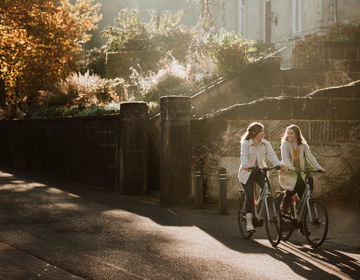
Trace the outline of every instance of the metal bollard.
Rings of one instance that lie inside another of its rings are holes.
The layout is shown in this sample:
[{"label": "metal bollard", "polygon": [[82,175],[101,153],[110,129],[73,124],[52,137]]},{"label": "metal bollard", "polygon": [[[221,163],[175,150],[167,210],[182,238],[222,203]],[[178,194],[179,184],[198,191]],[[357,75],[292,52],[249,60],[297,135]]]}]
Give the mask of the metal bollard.
[{"label": "metal bollard", "polygon": [[228,214],[227,209],[227,192],[226,173],[226,169],[224,168],[219,168],[218,173],[218,191],[219,209],[219,213],[220,215],[224,215]]},{"label": "metal bollard", "polygon": [[199,167],[198,170],[196,172],[196,178],[195,195],[195,204],[196,208],[202,208],[203,204],[203,169],[202,171]]}]

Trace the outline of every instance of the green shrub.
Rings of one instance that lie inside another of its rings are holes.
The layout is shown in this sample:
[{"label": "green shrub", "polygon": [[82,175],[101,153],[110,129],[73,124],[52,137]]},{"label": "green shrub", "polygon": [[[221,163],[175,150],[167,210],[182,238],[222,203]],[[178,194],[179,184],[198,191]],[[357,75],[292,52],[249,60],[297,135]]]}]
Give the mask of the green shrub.
[{"label": "green shrub", "polygon": [[198,77],[194,72],[194,61],[190,61],[190,57],[183,63],[173,57],[170,55],[159,62],[159,70],[156,72],[151,72],[147,75],[140,73],[134,69],[131,76],[132,82],[132,91],[135,97],[135,98],[150,101],[158,101],[157,98],[166,95],[172,95],[176,94],[189,95],[193,93],[199,88],[204,85],[203,80],[208,81],[213,73],[206,72],[206,70],[199,67]]},{"label": "green shrub", "polygon": [[311,34],[305,36],[304,40],[298,42],[293,50],[292,55],[292,59],[296,66],[299,67],[310,67],[319,63],[320,58],[319,55],[319,44],[324,41],[325,41],[326,37],[324,36],[319,36],[315,34]]},{"label": "green shrub", "polygon": [[191,43],[193,35],[189,29],[184,26],[180,25],[180,21],[184,14],[184,10],[180,10],[176,13],[172,13],[171,11],[166,11],[162,14],[155,10],[150,10],[149,12],[151,16],[150,22],[147,25],[149,31],[151,35],[152,44],[156,50],[164,55],[170,52],[175,58],[179,60],[183,60],[187,53],[189,46]]},{"label": "green shrub", "polygon": [[226,74],[235,71],[241,65],[247,64],[251,59],[250,53],[257,51],[253,46],[253,42],[243,40],[239,34],[223,30],[215,36],[213,36],[211,42],[210,53],[217,62],[219,69],[220,73]]},{"label": "green shrub", "polygon": [[325,36],[319,36],[315,34],[311,34],[304,37],[304,40],[299,41],[293,50],[292,58],[294,62],[297,67],[310,67],[315,65],[319,63],[319,43],[326,41],[347,41],[360,42],[360,19],[347,24],[334,24]]},{"label": "green shrub", "polygon": [[170,11],[166,11],[162,14],[155,10],[150,10],[149,13],[151,17],[150,21],[147,23],[140,20],[138,9],[122,9],[119,14],[119,17],[115,19],[115,26],[110,27],[101,33],[108,38],[107,43],[107,48],[108,52],[135,51],[158,51],[163,54],[165,54],[169,51],[176,51],[180,56],[184,57],[190,43],[192,36],[189,30],[183,26],[179,25],[181,19],[184,14],[185,13],[181,10],[174,14]]},{"label": "green shrub", "polygon": [[153,114],[158,112],[159,99],[161,96],[172,95],[191,95],[196,89],[196,84],[190,78],[192,68],[186,63],[182,63],[171,56],[169,56],[160,62],[160,69],[156,72],[151,72],[147,75],[138,72],[134,69],[131,77],[132,81],[130,90],[133,98],[137,100],[142,100],[147,102],[151,105],[150,110]]},{"label": "green shrub", "polygon": [[113,114],[118,113],[120,112],[120,108],[117,103],[116,106],[92,106],[85,109],[81,111],[76,115],[78,116],[95,116]]},{"label": "green shrub", "polygon": [[333,25],[327,35],[327,39],[330,41],[349,41],[360,42],[360,20],[358,20],[345,24],[337,24]]},{"label": "green shrub", "polygon": [[150,35],[146,28],[146,24],[140,19],[138,9],[122,9],[119,13],[119,17],[114,20],[115,26],[109,28],[103,31],[102,30],[102,35],[108,37],[107,44],[107,48],[109,52],[126,51],[145,51],[154,49],[152,43],[150,39]]},{"label": "green shrub", "polygon": [[[77,73],[70,74],[70,76],[45,90],[39,91],[37,96],[33,99],[29,110],[25,117],[50,117],[71,116],[78,115],[78,113],[90,107],[99,107],[104,108],[113,104],[118,104],[122,101],[127,101],[127,93],[125,81],[120,79],[110,80],[104,79],[97,75],[90,75],[88,70],[85,74]],[[118,86],[123,90],[119,97],[114,89]],[[110,114],[112,109],[106,109]]]},{"label": "green shrub", "polygon": [[237,33],[222,29],[218,31],[214,30],[200,30],[194,37],[192,46],[193,46],[192,52],[200,53],[203,58],[211,57],[217,66],[220,75],[226,75],[236,70],[242,65],[252,62],[260,55],[255,46],[256,42],[251,40],[245,40]]},{"label": "green shrub", "polygon": [[106,59],[106,54],[108,51],[106,46],[104,46],[100,48],[94,48],[86,52],[85,61],[81,68],[81,72],[84,73],[89,70],[90,74],[94,74],[98,75],[103,78],[105,77],[106,71],[105,65]]}]

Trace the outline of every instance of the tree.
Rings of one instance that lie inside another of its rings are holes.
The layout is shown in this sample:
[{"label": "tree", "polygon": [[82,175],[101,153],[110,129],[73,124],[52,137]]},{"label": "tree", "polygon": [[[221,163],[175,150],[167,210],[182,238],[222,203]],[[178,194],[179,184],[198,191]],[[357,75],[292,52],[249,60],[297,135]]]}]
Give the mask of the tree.
[{"label": "tree", "polygon": [[200,8],[201,13],[200,17],[203,25],[203,27],[209,28],[207,27],[216,27],[220,23],[217,21],[221,20],[219,18],[220,13],[219,12],[221,8],[221,1],[219,0],[191,0],[194,4]]},{"label": "tree", "polygon": [[2,0],[0,4],[0,79],[4,80],[6,91],[6,105],[11,108],[12,114],[17,114],[24,110],[27,104],[36,94],[39,89],[44,86],[65,78],[76,69],[81,53],[82,43],[90,39],[89,31],[96,28],[96,23],[102,18],[97,14],[100,4],[92,4],[93,0],[74,0],[72,5],[69,0]]}]

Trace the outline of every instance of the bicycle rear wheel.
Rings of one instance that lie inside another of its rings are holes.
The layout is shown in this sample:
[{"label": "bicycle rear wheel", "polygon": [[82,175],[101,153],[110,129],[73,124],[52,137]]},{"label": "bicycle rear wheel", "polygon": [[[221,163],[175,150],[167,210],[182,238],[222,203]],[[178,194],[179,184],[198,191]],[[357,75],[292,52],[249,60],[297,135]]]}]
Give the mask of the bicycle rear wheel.
[{"label": "bicycle rear wheel", "polygon": [[292,219],[291,216],[287,214],[287,215],[282,214],[282,225],[281,240],[285,241],[289,239],[293,231]]},{"label": "bicycle rear wheel", "polygon": [[[294,228],[293,229],[292,218],[291,213],[284,213],[281,212],[282,231],[281,232],[281,240],[285,241],[289,239],[292,233]],[[276,197],[276,201],[280,208],[280,212],[281,210],[280,204],[281,206],[282,200],[284,195],[279,195]],[[291,209],[291,211],[292,213],[293,209]]]},{"label": "bicycle rear wheel", "polygon": [[248,239],[252,236],[253,232],[248,232],[246,227],[247,225],[246,215],[245,202],[246,202],[245,193],[241,192],[238,200],[238,207],[237,214],[238,222],[240,233],[243,238]]},{"label": "bicycle rear wheel", "polygon": [[[303,219],[303,231],[306,238],[312,247],[319,247],[325,240],[327,235],[328,229],[328,216],[326,207],[323,202],[318,199],[311,199],[309,203],[310,205],[310,209],[306,209]],[[312,221],[310,220],[309,211],[311,212]]]},{"label": "bicycle rear wheel", "polygon": [[267,201],[269,213],[269,219],[267,214],[265,217],[266,225],[266,229],[269,241],[273,247],[276,247],[279,243],[281,239],[282,229],[281,214],[279,205],[276,200],[276,199],[272,197],[268,197]]}]

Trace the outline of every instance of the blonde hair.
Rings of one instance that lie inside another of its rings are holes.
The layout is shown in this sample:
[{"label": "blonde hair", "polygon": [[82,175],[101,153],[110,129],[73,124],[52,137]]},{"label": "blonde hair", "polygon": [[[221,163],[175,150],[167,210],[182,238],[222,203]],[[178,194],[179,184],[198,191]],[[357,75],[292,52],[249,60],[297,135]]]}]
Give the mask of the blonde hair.
[{"label": "blonde hair", "polygon": [[247,127],[247,131],[241,136],[241,141],[239,142],[243,143],[245,141],[255,137],[255,136],[259,134],[264,127],[264,125],[258,122],[253,122]]}]

